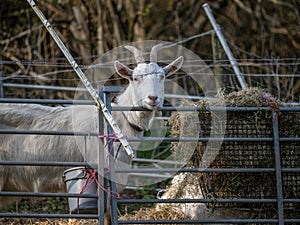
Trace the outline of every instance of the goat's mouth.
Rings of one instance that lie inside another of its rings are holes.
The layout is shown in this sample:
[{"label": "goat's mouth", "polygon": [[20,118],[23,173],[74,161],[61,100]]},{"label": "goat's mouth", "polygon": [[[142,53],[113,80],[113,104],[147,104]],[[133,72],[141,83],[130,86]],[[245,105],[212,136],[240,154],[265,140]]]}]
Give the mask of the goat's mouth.
[{"label": "goat's mouth", "polygon": [[155,101],[151,101],[147,99],[143,101],[143,108],[151,110],[157,109],[157,108],[161,107],[162,104],[162,100],[160,99],[156,99]]}]

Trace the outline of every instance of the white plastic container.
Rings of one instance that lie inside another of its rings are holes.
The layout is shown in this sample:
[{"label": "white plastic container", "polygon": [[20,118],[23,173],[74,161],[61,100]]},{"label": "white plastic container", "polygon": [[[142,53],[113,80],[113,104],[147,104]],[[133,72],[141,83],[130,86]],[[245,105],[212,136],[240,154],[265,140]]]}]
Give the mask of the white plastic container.
[{"label": "white plastic container", "polygon": [[[66,184],[68,193],[83,194],[97,194],[97,185],[93,179],[89,179],[87,182],[87,180],[89,176],[88,174],[92,169],[87,168],[83,167],[75,167],[64,171],[63,175],[64,181]],[[97,213],[98,212],[97,205],[97,198],[82,198],[78,197],[80,198],[68,198],[70,213],[91,214]],[[96,177],[97,179],[97,174]]]}]

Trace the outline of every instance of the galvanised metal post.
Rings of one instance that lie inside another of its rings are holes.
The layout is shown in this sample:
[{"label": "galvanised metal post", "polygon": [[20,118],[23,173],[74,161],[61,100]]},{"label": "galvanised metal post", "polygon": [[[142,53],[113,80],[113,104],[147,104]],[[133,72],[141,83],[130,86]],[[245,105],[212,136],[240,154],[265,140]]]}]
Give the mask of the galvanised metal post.
[{"label": "galvanised metal post", "polygon": [[204,6],[203,7],[208,17],[208,18],[212,25],[214,30],[215,30],[216,34],[219,39],[222,46],[232,66],[235,73],[242,88],[242,89],[246,89],[248,87],[244,79],[244,77],[237,64],[237,62],[232,53],[221,31],[221,29],[219,25],[217,23],[211,11],[211,10],[210,6],[206,3],[202,5]]},{"label": "galvanised metal post", "polygon": [[[117,193],[116,187],[115,168],[115,164],[114,159],[115,161],[114,154],[114,147],[112,142],[109,142],[109,137],[107,137],[106,149],[107,154],[110,154],[109,159],[109,177],[110,191],[112,193],[110,197],[110,201],[111,219],[111,224],[114,225],[118,225],[118,213],[116,195],[115,197],[113,193]],[[106,105],[110,113],[112,111],[111,107],[110,92],[108,91],[104,91],[104,99],[103,99]],[[108,135],[113,134],[113,130],[109,124],[107,124],[107,130],[106,134]]]},{"label": "galvanised metal post", "polygon": [[[105,212],[107,199],[107,195],[102,189],[98,187],[98,224],[100,225],[104,225],[105,221]],[[102,187],[105,187],[105,176],[104,178],[105,171],[105,149],[99,149],[98,154],[98,181]],[[99,111],[99,135],[103,134],[104,130],[104,119],[101,113]],[[103,86],[102,86],[98,88],[99,96],[103,101],[104,99],[103,90]],[[104,144],[104,140],[100,139],[98,140],[103,143],[103,145],[99,144],[100,147],[105,145]]]},{"label": "galvanised metal post", "polygon": [[279,225],[284,225],[284,216],[283,201],[283,197],[282,178],[281,159],[280,149],[279,136],[278,113],[276,112],[272,112],[273,128],[274,148],[275,168],[276,178],[277,198],[278,219]]}]

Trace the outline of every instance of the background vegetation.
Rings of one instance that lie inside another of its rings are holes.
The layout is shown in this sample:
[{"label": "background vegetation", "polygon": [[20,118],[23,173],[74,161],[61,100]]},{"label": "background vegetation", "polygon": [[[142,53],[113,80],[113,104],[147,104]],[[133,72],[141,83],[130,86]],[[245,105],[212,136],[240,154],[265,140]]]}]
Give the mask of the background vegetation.
[{"label": "background vegetation", "polygon": [[[36,0],[39,6],[78,62],[83,67],[90,64],[103,53],[128,42],[147,40],[176,41],[213,29],[202,7],[203,3],[208,3],[228,42],[241,69],[246,76],[247,83],[251,86],[257,86],[265,88],[274,95],[285,101],[300,102],[300,0],[171,0],[165,1],[157,0]],[[0,71],[1,79],[6,83],[70,86],[77,86],[78,79],[67,62],[63,55],[26,1],[6,0],[0,0]],[[34,90],[5,88],[5,97],[48,98],[73,99],[73,94],[59,91]],[[193,51],[209,64],[213,64],[216,56],[212,51],[212,37],[208,35],[182,43],[185,47]],[[229,90],[234,90],[239,85],[233,74],[232,69],[225,57],[221,56],[218,62],[224,68],[220,71],[224,76],[224,86]],[[61,203],[54,199],[49,199],[42,207],[50,211],[61,211]],[[20,211],[27,210],[27,203],[19,207]],[[146,193],[140,193],[144,197]]]},{"label": "background vegetation", "polygon": [[[205,0],[171,0],[167,1],[151,0],[88,0],[39,0],[37,3],[63,40],[81,65],[89,65],[97,57],[107,51],[124,43],[143,40],[152,40],[175,41],[213,29],[202,7],[205,2],[209,4],[243,72],[250,75],[246,77],[247,83],[252,86],[259,86],[267,89],[273,94],[286,101],[299,101],[300,80],[299,75],[300,39],[300,0]],[[5,82],[74,86],[78,81],[68,65],[62,54],[26,1],[2,0],[0,4],[0,71],[4,72]],[[210,36],[206,36],[183,43],[184,47],[193,51],[210,64],[214,58]],[[14,91],[10,96],[26,97],[69,98],[73,97],[59,92],[50,93],[33,91],[29,92],[22,91],[18,92]],[[224,85],[228,88],[235,88],[238,84],[235,78],[228,76]],[[232,70],[228,67],[224,74],[232,74]],[[258,76],[258,74],[268,74],[272,76]],[[272,75],[280,73],[281,77]],[[228,60],[222,63],[229,65]]]}]

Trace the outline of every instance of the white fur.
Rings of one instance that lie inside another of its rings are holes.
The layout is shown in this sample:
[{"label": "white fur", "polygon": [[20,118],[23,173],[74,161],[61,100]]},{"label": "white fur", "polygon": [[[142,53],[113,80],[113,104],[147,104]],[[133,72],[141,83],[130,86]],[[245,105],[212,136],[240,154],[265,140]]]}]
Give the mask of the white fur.
[{"label": "white fur", "polygon": [[[129,85],[125,90],[117,99],[116,104],[122,106],[141,106],[149,110],[147,111],[113,112],[113,116],[123,133],[129,137],[142,137],[143,131],[137,130],[132,124],[144,130],[149,129],[156,111],[163,103],[164,83],[165,77],[177,71],[182,66],[183,58],[180,57],[169,65],[163,68],[159,67],[156,62],[146,63],[139,63],[136,68],[132,70],[121,63],[115,61],[115,67],[118,74],[129,80]],[[73,125],[82,131],[94,132],[98,131],[98,120],[96,107],[90,106],[52,107],[31,104],[0,104],[0,129],[38,130],[65,131],[73,131]],[[25,161],[53,161],[64,162],[75,161],[73,162],[83,161],[83,155],[90,159],[94,156],[89,154],[92,150],[99,149],[97,137],[90,137],[87,141],[87,153],[84,149],[84,137],[45,135],[0,135],[0,160]],[[63,171],[67,168],[55,166],[51,167],[33,166],[6,166],[0,165],[0,191],[61,191],[65,189],[65,185],[62,178]],[[120,150],[116,158],[116,163],[121,162],[130,165],[130,159],[124,151]],[[121,174],[123,180],[121,183],[126,182],[126,176]]]}]

